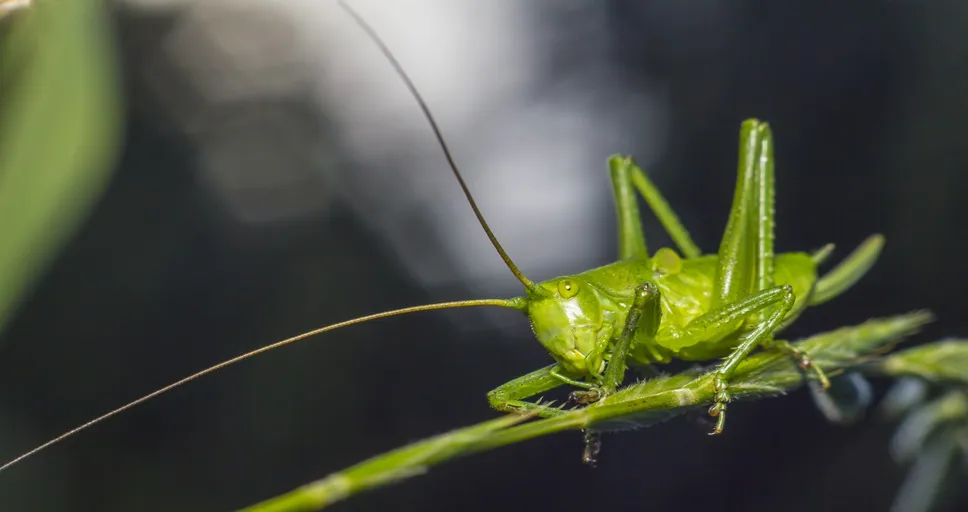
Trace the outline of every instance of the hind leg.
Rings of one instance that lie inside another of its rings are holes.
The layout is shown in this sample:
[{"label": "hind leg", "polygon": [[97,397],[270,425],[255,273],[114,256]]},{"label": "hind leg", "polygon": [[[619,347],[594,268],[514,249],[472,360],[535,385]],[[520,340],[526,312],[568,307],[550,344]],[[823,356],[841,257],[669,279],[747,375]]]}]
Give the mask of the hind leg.
[{"label": "hind leg", "polygon": [[[718,263],[713,292],[713,306],[721,306],[735,302],[748,295],[774,288],[774,202],[775,190],[773,136],[768,124],[752,119],[744,122],[741,128],[738,174],[733,203],[718,254]],[[716,375],[717,401],[709,413],[718,417],[715,434],[721,433],[725,420],[725,409],[730,397],[728,390],[728,380],[737,365],[758,346],[771,347],[773,333],[780,329],[787,313],[792,309],[795,298],[790,290],[774,307],[761,309],[752,318],[753,329],[720,367]],[[812,363],[807,355],[799,351],[789,352],[797,357],[801,366],[815,369],[822,383],[828,381],[821,369]],[[731,326],[734,330],[742,327],[748,319],[736,318]],[[785,345],[777,344],[777,348],[783,350]]]},{"label": "hind leg", "polygon": [[728,388],[728,381],[739,364],[758,346],[772,337],[795,302],[795,298],[791,286],[784,285],[757,292],[743,299],[720,306],[690,322],[686,327],[681,329],[667,328],[662,331],[656,341],[659,345],[679,354],[687,354],[694,347],[702,352],[704,340],[717,340],[736,332],[735,325],[763,316],[763,320],[755,320],[751,325],[752,329],[742,337],[740,343],[715,371],[714,382],[716,393],[715,403],[709,410],[710,415],[718,417],[714,434],[721,433],[725,422],[726,407],[731,398]]}]

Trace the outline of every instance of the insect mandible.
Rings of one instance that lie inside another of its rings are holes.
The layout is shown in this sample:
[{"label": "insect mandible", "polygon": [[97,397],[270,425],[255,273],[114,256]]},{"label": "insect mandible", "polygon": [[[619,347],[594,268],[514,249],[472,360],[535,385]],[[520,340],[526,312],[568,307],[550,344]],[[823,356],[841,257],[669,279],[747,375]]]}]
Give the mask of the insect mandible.
[{"label": "insect mandible", "polygon": [[[594,269],[541,282],[530,281],[516,266],[489,227],[468,188],[430,110],[405,71],[379,36],[356,12],[340,1],[341,5],[376,44],[398,74],[418,104],[470,206],[496,251],[525,290],[522,296],[506,299],[479,299],[428,304],[378,313],[333,324],[264,346],[195,373],[85,423],[1,465],[1,471],[81,431],[188,382],[254,356],[329,331],[387,317],[423,311],[486,306],[514,309],[528,316],[535,336],[556,362],[497,387],[487,394],[490,405],[500,411],[530,410],[541,416],[559,415],[562,409],[525,400],[567,384],[578,389],[569,396],[574,405],[588,405],[615,391],[622,384],[627,367],[666,363],[672,360],[701,361],[723,358],[715,371],[716,398],[708,413],[717,418],[712,434],[722,433],[730,400],[729,381],[738,364],[757,348],[782,351],[795,358],[804,370],[812,371],[824,389],[830,384],[825,374],[808,356],[785,341],[775,340],[773,336],[794,322],[806,308],[824,303],[846,291],[870,269],[883,247],[884,237],[873,234],[828,274],[819,277],[817,267],[832,253],[832,244],[814,252],[774,253],[774,147],[771,126],[754,118],[743,122],[740,131],[738,173],[729,217],[717,253],[703,253],[645,172],[629,156],[615,155],[607,160],[614,196],[619,236],[617,261]],[[643,231],[637,195],[641,195],[680,252],[665,247],[650,253]]]}]

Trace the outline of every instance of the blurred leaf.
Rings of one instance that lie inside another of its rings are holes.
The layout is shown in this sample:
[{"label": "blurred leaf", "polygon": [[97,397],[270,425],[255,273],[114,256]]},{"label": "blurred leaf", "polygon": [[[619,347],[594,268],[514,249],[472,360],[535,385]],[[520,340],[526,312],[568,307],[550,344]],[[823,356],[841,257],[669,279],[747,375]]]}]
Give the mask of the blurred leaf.
[{"label": "blurred leaf", "polygon": [[951,435],[940,435],[925,445],[916,455],[913,466],[906,476],[891,507],[891,512],[927,512],[938,509],[945,496],[945,491],[960,487],[958,464],[958,449]]},{"label": "blurred leaf", "polygon": [[[958,462],[962,459],[968,434],[968,395],[965,390],[968,379],[968,341],[948,339],[891,354],[871,366],[874,371],[887,375],[903,377],[892,389],[880,406],[887,418],[902,418],[890,445],[891,456],[900,464],[913,463],[892,507],[895,512],[925,512],[938,509],[949,490],[961,488],[959,479],[964,477]],[[932,388],[942,390],[941,396],[933,396]]]},{"label": "blurred leaf", "polygon": [[894,376],[911,376],[937,383],[968,384],[968,340],[960,340],[950,339],[913,348],[898,352],[880,361],[877,366],[883,373]]},{"label": "blurred leaf", "polygon": [[884,418],[891,419],[895,419],[908,412],[914,407],[924,402],[928,395],[929,389],[929,384],[924,380],[912,377],[905,377],[898,380],[890,389],[879,405],[880,413]]},{"label": "blurred leaf", "polygon": [[812,398],[820,411],[830,422],[844,425],[853,423],[862,418],[867,409],[873,401],[873,391],[870,383],[862,374],[851,372],[831,378],[831,387],[825,391],[816,381],[811,381],[809,387]]},{"label": "blurred leaf", "polygon": [[7,33],[0,42],[0,229],[3,243],[0,247],[0,331],[4,327],[25,293],[84,219],[87,212],[104,188],[113,168],[120,123],[120,98],[111,28],[102,0],[49,0],[39,2],[2,20]]},{"label": "blurred leaf", "polygon": [[962,391],[950,391],[941,397],[914,409],[900,424],[891,442],[891,453],[893,458],[900,463],[908,462],[918,454],[923,449],[931,435],[942,426],[954,424],[968,424],[968,397]]}]

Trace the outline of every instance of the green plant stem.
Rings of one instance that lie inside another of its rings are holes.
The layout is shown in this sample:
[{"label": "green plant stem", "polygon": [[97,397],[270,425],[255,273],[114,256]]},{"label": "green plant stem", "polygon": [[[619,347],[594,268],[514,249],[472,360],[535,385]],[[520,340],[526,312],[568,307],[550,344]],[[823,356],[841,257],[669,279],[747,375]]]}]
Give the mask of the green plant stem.
[{"label": "green plant stem", "polygon": [[[707,367],[659,377],[628,386],[592,405],[579,409],[568,410],[557,416],[521,424],[528,416],[511,415],[454,431],[388,452],[277,497],[243,509],[249,512],[287,512],[317,510],[362,491],[402,480],[424,472],[431,466],[457,457],[480,452],[567,430],[619,431],[645,427],[697,408],[707,407],[714,401],[713,376]],[[797,347],[811,355],[815,363],[831,374],[855,368],[861,371],[876,357],[873,353],[901,340],[931,320],[931,315],[923,311],[874,320],[814,336],[797,343]],[[803,385],[807,379],[815,379],[815,373],[801,371],[790,357],[776,352],[763,352],[747,359],[739,367],[729,388],[735,399],[756,399],[780,395]],[[875,367],[879,374],[885,374],[884,368]],[[968,351],[968,342],[962,349]]]},{"label": "green plant stem", "polygon": [[414,443],[364,461],[345,470],[298,488],[288,493],[243,509],[248,511],[271,512],[317,510],[362,491],[387,484],[423,473],[428,467],[457,456],[492,432],[509,427],[533,417],[528,414],[511,414]]}]

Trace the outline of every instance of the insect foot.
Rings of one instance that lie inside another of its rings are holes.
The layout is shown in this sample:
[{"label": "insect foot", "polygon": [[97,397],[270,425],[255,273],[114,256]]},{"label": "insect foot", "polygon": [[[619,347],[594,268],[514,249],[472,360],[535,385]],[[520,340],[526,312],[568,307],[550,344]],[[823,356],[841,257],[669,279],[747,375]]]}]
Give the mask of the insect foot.
[{"label": "insect foot", "polygon": [[812,370],[815,374],[821,386],[821,390],[827,390],[830,386],[830,380],[820,366],[816,365],[808,354],[786,341],[780,341],[778,340],[771,343],[777,349],[790,355],[797,361],[801,370],[806,371]]},{"label": "insect foot", "polygon": [[582,458],[582,462],[594,468],[597,464],[597,457],[601,449],[601,437],[599,433],[595,432],[586,431],[584,433],[584,440],[585,446]]},{"label": "insect foot", "polygon": [[717,423],[710,435],[718,435],[722,433],[725,424],[727,404],[731,401],[731,395],[728,390],[728,385],[725,379],[722,375],[717,375],[714,382],[715,398],[715,403],[709,408],[709,415],[717,418]]},{"label": "insect foot", "polygon": [[830,388],[830,381],[826,374],[819,366],[814,364],[810,356],[798,350],[799,353],[797,358],[800,368],[805,371],[813,370],[816,375],[822,390],[826,390]]}]

